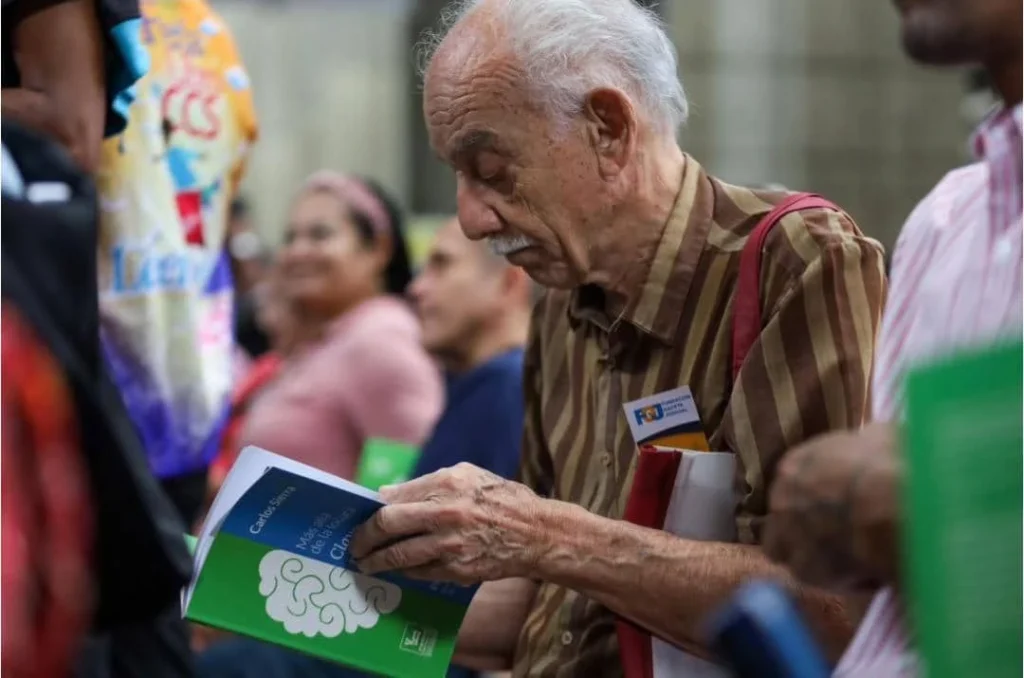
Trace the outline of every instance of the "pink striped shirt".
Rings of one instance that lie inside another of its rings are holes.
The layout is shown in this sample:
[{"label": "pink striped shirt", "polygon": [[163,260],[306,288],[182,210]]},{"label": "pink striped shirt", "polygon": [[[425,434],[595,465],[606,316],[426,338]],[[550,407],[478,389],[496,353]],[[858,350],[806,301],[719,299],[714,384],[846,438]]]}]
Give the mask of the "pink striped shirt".
[{"label": "pink striped shirt", "polygon": [[[1021,104],[1000,111],[987,120],[975,135],[975,150],[981,161],[949,173],[911,214],[898,240],[892,263],[890,291],[878,339],[873,384],[874,420],[891,420],[901,417],[901,377],[906,369],[918,362],[967,347],[1022,335],[1022,163]],[[875,597],[856,635],[833,675],[839,678],[882,678],[915,676],[918,672],[900,601],[891,589],[885,589]]]}]

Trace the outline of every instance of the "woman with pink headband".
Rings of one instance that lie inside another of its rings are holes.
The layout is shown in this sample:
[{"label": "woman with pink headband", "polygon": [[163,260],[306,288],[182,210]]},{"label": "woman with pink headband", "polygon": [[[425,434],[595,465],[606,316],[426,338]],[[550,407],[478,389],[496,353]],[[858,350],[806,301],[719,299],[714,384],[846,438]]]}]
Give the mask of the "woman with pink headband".
[{"label": "woman with pink headband", "polygon": [[254,444],[348,479],[354,478],[364,446],[369,439],[382,439],[419,446],[430,432],[443,404],[443,386],[437,369],[421,346],[418,322],[401,297],[412,275],[402,229],[401,216],[392,199],[371,181],[324,170],[308,178],[293,203],[278,263],[281,291],[297,321],[307,328],[319,328],[318,339],[308,341],[285,360],[279,375],[256,400],[241,431],[240,443]]}]

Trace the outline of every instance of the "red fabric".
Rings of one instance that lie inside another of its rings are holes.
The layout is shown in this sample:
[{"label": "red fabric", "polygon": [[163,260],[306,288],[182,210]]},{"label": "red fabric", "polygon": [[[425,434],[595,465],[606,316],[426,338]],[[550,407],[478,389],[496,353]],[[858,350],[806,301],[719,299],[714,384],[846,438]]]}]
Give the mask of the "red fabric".
[{"label": "red fabric", "polygon": [[62,678],[68,674],[74,654],[88,623],[91,606],[91,515],[86,475],[80,456],[72,401],[55,361],[14,309],[5,305],[1,309],[2,352],[0,390],[2,469],[0,499],[2,506],[2,574],[0,652],[0,671],[5,678]]},{"label": "red fabric", "polygon": [[176,200],[186,243],[194,245],[204,245],[202,209],[202,197],[200,192],[196,191],[177,193]]},{"label": "red fabric", "polygon": [[[747,354],[763,329],[760,311],[760,258],[766,240],[772,229],[783,217],[795,211],[814,208],[839,209],[821,196],[800,193],[790,196],[763,217],[751,233],[740,256],[739,270],[734,300],[732,347],[733,351],[732,374],[734,382]],[[658,451],[649,445],[640,449],[635,473],[623,520],[642,526],[657,529],[663,528],[682,454],[677,452]],[[626,620],[620,618],[616,624],[625,678],[654,678],[650,633]]]},{"label": "red fabric", "polygon": [[817,208],[839,210],[834,204],[818,195],[806,193],[798,193],[788,197],[780,203],[761,220],[750,234],[741,254],[734,301],[732,344],[732,370],[734,382],[747,355],[763,328],[760,310],[760,258],[767,237],[779,221],[792,212]]},{"label": "red fabric", "polygon": [[232,395],[229,419],[222,440],[221,448],[210,469],[210,485],[213,492],[217,491],[238,455],[240,434],[248,410],[258,393],[276,377],[281,367],[282,361],[280,357],[274,354],[266,354],[253,363],[246,375],[240,382]]},{"label": "red fabric", "polygon": [[[682,457],[682,452],[660,451],[649,445],[639,448],[636,471],[624,515],[624,520],[640,526],[660,529],[664,523],[678,470]],[[650,634],[627,620],[619,619],[617,623],[617,632],[622,660],[626,678],[653,678],[653,670],[650,641]]]}]

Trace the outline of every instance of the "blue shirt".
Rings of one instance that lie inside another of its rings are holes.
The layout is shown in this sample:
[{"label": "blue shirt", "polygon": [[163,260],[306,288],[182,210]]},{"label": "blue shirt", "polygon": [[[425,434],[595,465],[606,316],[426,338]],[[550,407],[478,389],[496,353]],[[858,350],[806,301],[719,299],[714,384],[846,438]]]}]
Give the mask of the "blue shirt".
[{"label": "blue shirt", "polygon": [[[421,476],[465,461],[511,480],[518,472],[524,415],[523,390],[523,349],[512,349],[463,374],[446,376],[446,406],[431,436],[422,449],[413,477]],[[447,678],[474,678],[480,674],[465,668],[453,665],[448,668]]]},{"label": "blue shirt", "polygon": [[446,406],[429,439],[423,447],[413,477],[424,475],[465,461],[509,479],[514,478],[518,472],[524,415],[523,392],[523,349],[517,348],[499,355],[466,373],[446,376]]}]

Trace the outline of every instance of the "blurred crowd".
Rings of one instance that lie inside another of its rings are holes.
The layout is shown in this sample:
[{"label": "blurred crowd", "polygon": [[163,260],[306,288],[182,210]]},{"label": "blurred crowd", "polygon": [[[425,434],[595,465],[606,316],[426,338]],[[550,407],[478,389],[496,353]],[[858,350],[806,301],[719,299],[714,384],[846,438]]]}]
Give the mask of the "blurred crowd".
[{"label": "blurred crowd", "polygon": [[[239,187],[260,129],[248,75],[227,27],[203,0],[3,0],[3,187],[3,672],[24,678],[307,678],[361,675],[342,666],[183,621],[178,595],[192,573],[183,533],[196,533],[241,449],[252,444],[382,491],[391,504],[358,533],[352,548],[364,572],[427,569],[433,578],[483,585],[469,611],[449,677],[510,670],[520,676],[636,676],[618,646],[635,630],[673,645],[685,658],[673,676],[727,676],[707,651],[700,624],[746,580],[767,576],[786,585],[840,676],[914,676],[916,664],[899,597],[899,459],[900,377],[907,366],[926,357],[1021,336],[1021,8],[1019,0],[923,0],[896,2],[909,55],[927,64],[981,63],[1002,101],[975,137],[979,161],[948,176],[909,218],[891,261],[840,206],[777,186],[735,187],[711,175],[676,144],[688,110],[671,45],[654,13],[626,0],[463,2],[428,47],[423,106],[432,144],[459,177],[458,212],[437,229],[423,262],[412,260],[407,215],[393,194],[371,178],[324,167],[293,187],[281,244],[266,242]],[[704,543],[622,521],[634,484],[636,447],[622,413],[623,402],[689,385],[712,447],[738,457],[735,539]],[[366,471],[378,441],[414,451],[408,458],[384,457]],[[394,511],[411,504],[427,519],[405,525]],[[742,313],[736,295],[745,275],[752,281]],[[879,593],[858,631],[867,594]]]}]

